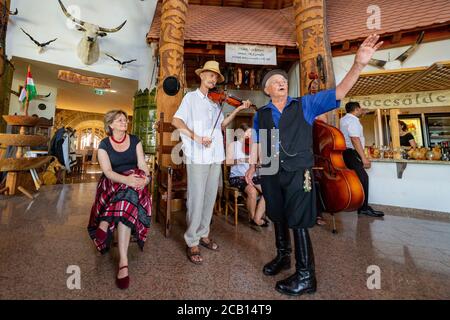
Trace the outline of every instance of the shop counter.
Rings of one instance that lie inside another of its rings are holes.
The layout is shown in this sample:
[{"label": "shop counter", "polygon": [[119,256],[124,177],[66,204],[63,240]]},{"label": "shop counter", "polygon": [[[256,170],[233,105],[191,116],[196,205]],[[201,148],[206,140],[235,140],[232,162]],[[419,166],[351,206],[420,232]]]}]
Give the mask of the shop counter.
[{"label": "shop counter", "polygon": [[403,160],[385,159],[371,159],[371,168],[367,170],[369,177],[369,203],[427,210],[445,212],[450,214],[450,161]]}]

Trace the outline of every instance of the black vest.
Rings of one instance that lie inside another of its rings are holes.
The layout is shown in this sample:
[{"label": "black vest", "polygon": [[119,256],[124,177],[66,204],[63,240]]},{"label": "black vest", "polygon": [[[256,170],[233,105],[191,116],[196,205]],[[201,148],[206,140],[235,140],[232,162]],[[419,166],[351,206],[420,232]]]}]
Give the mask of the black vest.
[{"label": "black vest", "polygon": [[[276,129],[273,120],[271,108],[258,109],[259,129],[268,129],[267,135],[260,132],[259,136],[261,144],[261,148],[262,152],[261,159],[263,167],[269,167],[272,161],[280,161],[280,167],[287,171],[295,171],[301,168],[305,168],[312,167],[314,162],[312,130],[314,128],[305,120],[300,97],[297,102],[293,101],[283,109],[279,123],[279,129],[278,134],[270,129]],[[277,153],[276,148],[277,143],[279,143],[279,149]]]}]

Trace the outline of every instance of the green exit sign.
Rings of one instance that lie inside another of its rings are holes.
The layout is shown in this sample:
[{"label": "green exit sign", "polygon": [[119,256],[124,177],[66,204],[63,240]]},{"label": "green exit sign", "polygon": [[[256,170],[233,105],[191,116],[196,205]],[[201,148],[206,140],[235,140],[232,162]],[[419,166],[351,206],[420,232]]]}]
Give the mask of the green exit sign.
[{"label": "green exit sign", "polygon": [[94,93],[98,95],[104,95],[104,92],[106,92],[102,89],[94,89]]}]

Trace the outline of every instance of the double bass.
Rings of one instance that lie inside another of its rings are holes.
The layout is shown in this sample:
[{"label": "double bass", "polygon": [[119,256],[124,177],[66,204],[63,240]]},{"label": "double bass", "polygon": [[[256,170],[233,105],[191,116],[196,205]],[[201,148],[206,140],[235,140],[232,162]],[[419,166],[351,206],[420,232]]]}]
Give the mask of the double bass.
[{"label": "double bass", "polygon": [[354,171],[346,167],[343,157],[343,153],[346,149],[345,138],[340,130],[320,120],[315,120],[313,127],[313,149],[315,160],[315,166],[321,169],[314,171],[315,179],[319,182],[320,188],[320,194],[324,211],[332,214],[343,211],[354,211],[361,207],[365,197],[362,185],[358,177]]}]

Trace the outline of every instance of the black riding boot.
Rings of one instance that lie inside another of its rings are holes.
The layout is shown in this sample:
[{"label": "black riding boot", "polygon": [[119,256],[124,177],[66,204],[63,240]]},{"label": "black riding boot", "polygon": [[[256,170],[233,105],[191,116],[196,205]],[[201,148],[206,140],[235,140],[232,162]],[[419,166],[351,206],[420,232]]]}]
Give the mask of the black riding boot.
[{"label": "black riding boot", "polygon": [[277,256],[271,261],[264,266],[263,270],[263,274],[272,276],[278,274],[282,270],[290,268],[291,264],[291,260],[290,256],[292,251],[291,247],[289,229],[287,225],[288,224],[284,224],[275,222],[274,224],[276,243],[277,252]]},{"label": "black riding boot", "polygon": [[281,293],[289,295],[300,295],[304,293],[314,293],[316,290],[316,281],[314,263],[314,257],[312,245],[307,229],[293,229],[294,235],[295,254],[296,260],[296,272],[286,279],[277,282],[276,286],[276,290]]}]

